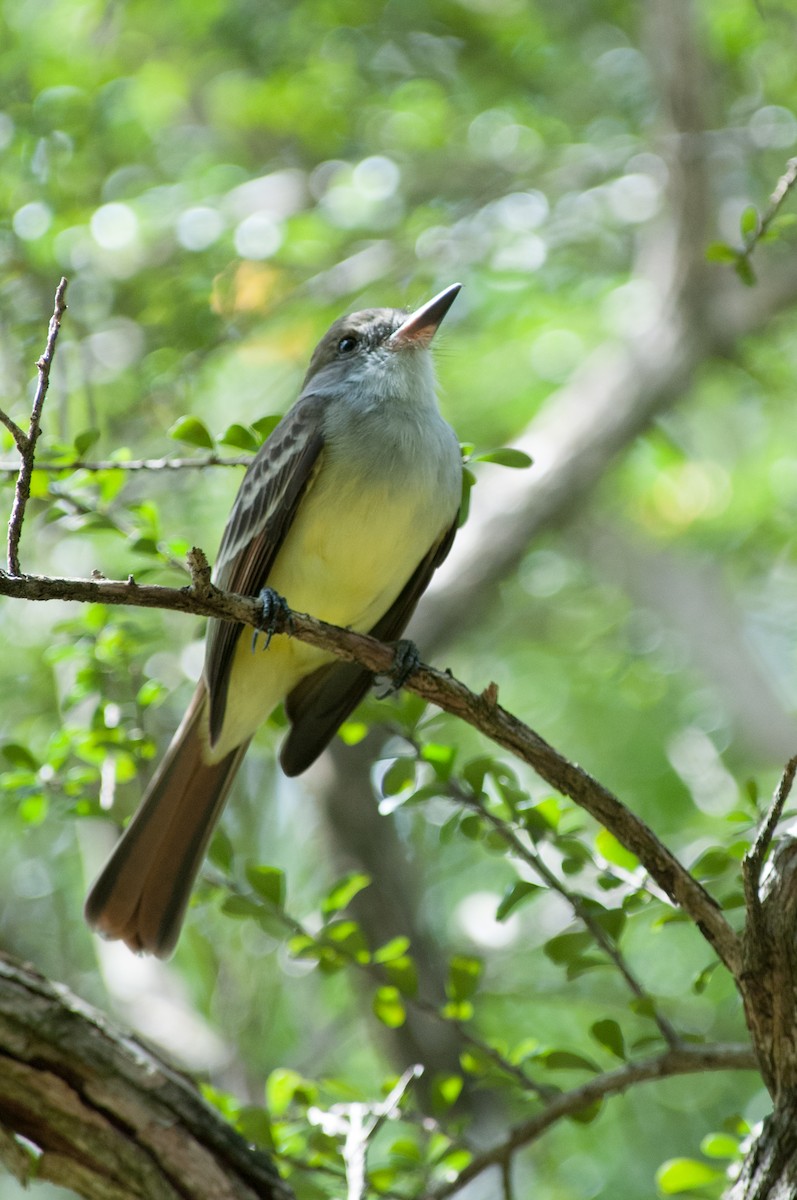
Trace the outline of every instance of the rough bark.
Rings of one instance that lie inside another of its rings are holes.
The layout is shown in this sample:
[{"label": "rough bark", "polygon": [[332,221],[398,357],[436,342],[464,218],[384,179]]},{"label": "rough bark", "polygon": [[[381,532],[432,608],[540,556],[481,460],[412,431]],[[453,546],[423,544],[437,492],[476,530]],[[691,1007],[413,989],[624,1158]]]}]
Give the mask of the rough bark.
[{"label": "rough bark", "polygon": [[0,955],[0,1161],[22,1183],[33,1177],[53,1182],[91,1200],[292,1200],[293,1193],[280,1179],[268,1155],[253,1148],[200,1097],[193,1084],[134,1039],[114,1029],[98,1012],[29,968]]}]

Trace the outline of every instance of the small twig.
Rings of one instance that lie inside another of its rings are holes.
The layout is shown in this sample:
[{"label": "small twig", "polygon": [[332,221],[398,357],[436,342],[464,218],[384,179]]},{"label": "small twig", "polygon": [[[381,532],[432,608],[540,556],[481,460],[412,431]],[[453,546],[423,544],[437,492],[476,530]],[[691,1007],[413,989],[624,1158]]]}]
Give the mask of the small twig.
[{"label": "small twig", "polygon": [[511,824],[496,816],[477,799],[457,789],[457,798],[465,805],[483,816],[517,856],[528,864],[544,883],[563,898],[586,927],[594,940],[614,965],[637,1000],[647,1000],[650,1007],[651,1016],[669,1047],[677,1047],[681,1041],[672,1025],[658,1009],[652,998],[632,972],[623,955],[580,897],[565,886],[536,852],[528,847]]},{"label": "small twig", "polygon": [[411,1082],[422,1074],[423,1067],[416,1065],[406,1070],[384,1101],[378,1104],[355,1103],[333,1105],[328,1111],[313,1106],[308,1111],[308,1120],[319,1127],[330,1136],[342,1137],[344,1141],[342,1152],[347,1177],[347,1200],[366,1200],[367,1193],[366,1174],[366,1161],[368,1144],[373,1135],[385,1120],[396,1114],[401,1100]]},{"label": "small twig", "polygon": [[[200,470],[218,466],[223,467],[246,467],[251,463],[253,455],[244,455],[224,457],[215,453],[203,457],[144,459],[118,461],[113,459],[88,461],[81,459],[58,461],[38,461],[35,470],[55,474],[82,470],[93,473],[113,470],[130,471],[166,471],[196,469]],[[10,418],[0,411],[0,420],[10,431],[18,445],[17,434],[26,437]],[[0,474],[15,474],[19,469],[17,464],[0,463]]]},{"label": "small twig", "polygon": [[759,219],[756,228],[746,240],[743,252],[744,257],[749,257],[757,244],[765,235],[774,219],[797,181],[797,156],[787,161],[786,170],[779,179],[774,190],[771,195],[766,209]]},{"label": "small twig", "polygon": [[791,791],[797,771],[797,754],[787,762],[766,815],[759,829],[754,843],[744,856],[742,865],[744,888],[748,920],[754,928],[761,921],[761,905],[760,882],[764,861],[787,800]]},{"label": "small twig", "polygon": [[46,347],[37,364],[38,381],[27,435],[4,414],[3,423],[11,432],[22,460],[16,484],[14,500],[8,527],[7,556],[7,569],[11,576],[20,576],[19,545],[26,507],[29,500],[36,445],[41,429],[41,416],[49,384],[49,377],[62,316],[66,309],[65,298],[67,280],[62,278],[55,293],[54,310],[49,325]]}]

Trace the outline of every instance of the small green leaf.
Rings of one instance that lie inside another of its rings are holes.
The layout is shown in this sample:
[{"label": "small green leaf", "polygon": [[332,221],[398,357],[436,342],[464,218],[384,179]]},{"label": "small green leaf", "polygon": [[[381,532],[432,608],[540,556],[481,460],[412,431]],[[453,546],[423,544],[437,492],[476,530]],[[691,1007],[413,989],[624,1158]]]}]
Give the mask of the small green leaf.
[{"label": "small green leaf", "polygon": [[450,960],[448,980],[446,986],[446,993],[454,1001],[468,1000],[476,991],[483,969],[483,963],[479,959],[461,955],[456,955]]},{"label": "small green leaf", "polygon": [[24,769],[35,771],[38,769],[39,763],[28,748],[18,743],[8,742],[3,745],[2,750],[2,755],[10,765],[18,769]]},{"label": "small green leaf", "polygon": [[317,1088],[315,1084],[305,1079],[296,1071],[285,1068],[278,1068],[271,1072],[266,1083],[266,1102],[272,1117],[279,1117],[284,1115],[291,1103],[295,1100],[304,1105],[314,1103],[317,1098]]},{"label": "small green leaf", "polygon": [[556,964],[564,964],[571,963],[582,955],[592,944],[592,938],[590,934],[582,931],[558,935],[544,944],[543,949],[547,957]]},{"label": "small green leaf", "polygon": [[747,286],[755,286],[757,279],[751,263],[748,257],[742,254],[737,257],[735,264],[735,270],[741,281]]},{"label": "small green leaf", "polygon": [[543,890],[540,886],[525,880],[519,880],[508,886],[496,910],[496,921],[504,921],[512,911],[522,902],[529,897]]},{"label": "small green leaf", "polygon": [[374,962],[384,964],[403,957],[409,948],[410,942],[406,936],[401,935],[392,939],[376,950],[373,956]]},{"label": "small green leaf", "polygon": [[476,456],[473,461],[488,462],[514,469],[525,469],[531,466],[533,462],[532,458],[525,452],[514,448],[499,448]]},{"label": "small green leaf", "polygon": [[214,442],[212,437],[204,423],[194,416],[182,416],[167,431],[169,436],[176,440],[206,449],[213,449]]},{"label": "small green leaf", "polygon": [[76,436],[74,440],[74,447],[78,458],[82,458],[92,446],[96,444],[100,437],[100,430],[94,428],[90,428],[83,431]]},{"label": "small green leaf", "polygon": [[260,440],[252,429],[238,423],[230,424],[222,435],[217,439],[220,443],[238,448],[246,452],[256,452],[260,444]]},{"label": "small green leaf", "polygon": [[625,1061],[626,1054],[622,1030],[617,1022],[611,1019],[605,1019],[595,1022],[591,1027],[591,1032],[594,1038],[620,1060]]},{"label": "small green leaf", "polygon": [[256,435],[260,438],[261,442],[266,440],[280,422],[282,418],[279,414],[274,415],[270,415],[260,418],[252,423],[250,428],[255,431]]},{"label": "small green leaf", "polygon": [[412,997],[418,994],[418,976],[416,964],[409,955],[402,955],[399,957],[391,960],[384,964],[386,976],[389,980],[403,995]]},{"label": "small green leaf", "polygon": [[248,1142],[266,1149],[273,1149],[274,1145],[269,1114],[265,1109],[254,1106],[244,1106],[238,1114],[235,1123],[238,1130]]},{"label": "small green leaf", "polygon": [[396,795],[406,790],[410,790],[415,783],[416,761],[414,757],[407,756],[396,758],[382,777],[381,788],[383,796],[387,797]]},{"label": "small green leaf", "polygon": [[599,1070],[598,1065],[585,1057],[568,1051],[554,1050],[540,1056],[540,1060],[545,1064],[546,1068],[553,1070],[565,1070],[574,1069],[595,1072]]},{"label": "small green leaf", "polygon": [[281,869],[269,866],[251,865],[246,867],[246,878],[255,892],[261,899],[274,906],[277,910],[281,911],[284,905],[286,889],[285,874]]},{"label": "small green leaf", "polygon": [[230,873],[233,867],[234,857],[233,845],[231,840],[224,830],[217,828],[212,839],[209,850],[209,858],[213,865],[226,874]]},{"label": "small green leaf", "polygon": [[693,1191],[724,1179],[725,1175],[724,1171],[707,1163],[687,1158],[676,1158],[663,1163],[656,1175],[656,1181],[660,1191],[667,1195],[671,1195],[683,1192]]},{"label": "small green leaf", "polygon": [[341,879],[335,884],[322,902],[321,909],[324,916],[328,917],[345,908],[356,895],[370,885],[371,879],[367,874],[352,872]]},{"label": "small green leaf", "polygon": [[372,1004],[373,1010],[378,1019],[389,1028],[397,1028],[404,1024],[406,1017],[406,1011],[398,988],[388,985],[379,988],[374,996]]},{"label": "small green leaf", "polygon": [[705,257],[708,262],[716,262],[735,263],[739,255],[738,251],[728,244],[716,241],[709,244],[705,251]]},{"label": "small green leaf", "polygon": [[639,861],[634,854],[626,849],[608,830],[601,829],[595,839],[595,846],[604,859],[616,866],[629,871],[633,871],[639,865]]},{"label": "small green leaf", "polygon": [[700,1143],[700,1151],[708,1157],[734,1160],[740,1157],[739,1140],[728,1133],[714,1132],[705,1136]]},{"label": "small green leaf", "polygon": [[432,1083],[432,1102],[437,1112],[444,1111],[452,1106],[460,1096],[463,1085],[463,1077],[456,1075],[436,1075]]},{"label": "small green leaf", "polygon": [[741,215],[740,222],[740,230],[745,241],[755,235],[759,227],[759,216],[756,207],[751,205],[745,208]]},{"label": "small green leaf", "polygon": [[245,918],[247,917],[258,918],[260,911],[258,904],[248,897],[236,895],[229,895],[224,900],[221,906],[221,911],[227,915],[234,918]]}]

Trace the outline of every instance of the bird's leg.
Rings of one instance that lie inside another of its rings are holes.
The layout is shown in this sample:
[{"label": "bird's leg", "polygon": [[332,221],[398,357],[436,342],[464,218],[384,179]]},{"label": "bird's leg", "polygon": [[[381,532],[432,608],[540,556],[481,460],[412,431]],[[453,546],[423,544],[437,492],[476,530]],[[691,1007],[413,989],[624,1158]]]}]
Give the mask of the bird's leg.
[{"label": "bird's leg", "polygon": [[278,631],[279,623],[284,622],[289,628],[291,623],[290,610],[286,600],[272,588],[266,587],[260,591],[258,598],[262,605],[262,618],[260,627],[253,630],[252,639],[252,652],[256,647],[257,638],[261,632],[265,635],[263,650],[268,650],[273,635]]},{"label": "bird's leg", "polygon": [[420,664],[421,660],[419,651],[414,642],[408,639],[400,639],[394,645],[394,655],[393,662],[389,671],[385,673],[389,683],[385,690],[377,695],[377,699],[383,699],[397,692],[403,687],[407,680]]}]

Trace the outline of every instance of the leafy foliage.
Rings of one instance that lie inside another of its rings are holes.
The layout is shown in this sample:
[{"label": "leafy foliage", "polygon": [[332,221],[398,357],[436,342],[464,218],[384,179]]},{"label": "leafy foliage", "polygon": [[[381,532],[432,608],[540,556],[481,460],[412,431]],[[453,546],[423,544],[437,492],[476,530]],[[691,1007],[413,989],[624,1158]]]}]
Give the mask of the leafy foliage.
[{"label": "leafy foliage", "polygon": [[[69,275],[68,304],[21,547],[25,571],[182,581],[185,550],[198,543],[212,555],[239,475],[231,469],[127,469],[141,460],[252,454],[296,393],[312,344],[339,312],[367,304],[412,304],[459,277],[466,285],[447,321],[439,365],[443,408],[465,441],[464,519],[490,487],[528,468],[528,454],[513,445],[550,397],[571,389],[571,425],[593,402],[581,381],[597,350],[610,375],[618,343],[643,353],[660,313],[681,193],[673,145],[705,146],[700,267],[733,298],[755,299],[795,250],[791,195],[773,213],[767,200],[797,139],[793,13],[743,0],[704,3],[682,29],[693,42],[707,115],[687,134],[672,128],[665,41],[650,24],[658,5],[416,1],[374,7],[359,0],[100,5],[47,0],[7,6],[0,18],[0,357],[4,408],[23,425],[55,281]],[[338,815],[336,840],[309,795],[271,776],[280,714],[261,735],[222,827],[166,987],[93,945],[79,918],[86,880],[103,856],[107,819],[129,813],[201,667],[200,627],[172,616],[100,609],[27,611],[6,603],[3,616],[0,853],[4,945],[137,1022],[212,1082],[206,1093],[253,1142],[272,1148],[301,1200],[343,1194],[342,1140],[319,1119],[338,1105],[376,1106],[422,1049],[430,1064],[368,1144],[369,1195],[434,1196],[553,1097],[666,1050],[669,1035],[704,1046],[745,1037],[736,994],[695,930],[652,888],[631,852],[534,777],[410,696],[364,704],[341,734],[358,755],[371,728],[389,726],[373,789],[400,853],[363,868],[355,834]],[[501,702],[611,785],[684,859],[735,922],[740,914],[739,863],[793,737],[796,468],[792,447],[795,346],[790,321],[771,319],[679,383],[681,402],[639,427],[571,527],[542,533],[475,624],[455,631],[444,661],[472,684],[499,683]],[[718,1195],[739,1141],[766,1111],[758,1077],[740,1073],[646,1083],[644,1091],[586,1104],[513,1159],[516,1195],[540,1189],[559,1200],[598,1195]],[[183,1008],[150,1016],[180,980]],[[474,1186],[497,1195],[499,1167],[485,1167]],[[541,434],[530,471],[549,470]],[[12,438],[0,430],[3,461],[15,466]]]}]

